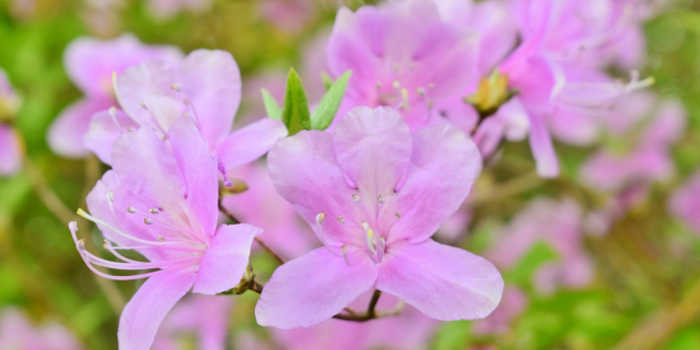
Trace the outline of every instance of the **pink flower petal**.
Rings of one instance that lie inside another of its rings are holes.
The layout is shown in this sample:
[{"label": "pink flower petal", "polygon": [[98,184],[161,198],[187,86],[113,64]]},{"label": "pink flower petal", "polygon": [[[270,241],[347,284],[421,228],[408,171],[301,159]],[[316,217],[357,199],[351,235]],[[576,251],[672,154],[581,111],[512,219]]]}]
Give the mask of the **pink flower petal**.
[{"label": "pink flower petal", "polygon": [[370,201],[375,206],[377,196],[382,195],[387,196],[402,185],[405,180],[411,155],[411,135],[408,127],[401,117],[395,110],[385,107],[380,107],[373,109],[366,107],[357,107],[339,121],[335,128],[334,147],[340,166],[346,178],[348,185],[359,190],[362,198]]},{"label": "pink flower petal", "polygon": [[19,171],[21,166],[22,150],[20,142],[15,130],[10,127],[0,124],[0,175],[12,175]]},{"label": "pink flower petal", "polygon": [[206,142],[202,137],[190,116],[183,116],[172,125],[169,132],[169,138],[175,160],[183,175],[187,191],[185,195],[190,216],[190,225],[195,229],[200,229],[203,235],[213,235],[215,231],[219,214],[217,201],[219,197],[218,174],[218,163],[210,154]]},{"label": "pink flower petal", "polygon": [[284,329],[299,327],[307,327],[330,318],[339,312],[358,296],[372,287],[377,279],[377,269],[368,257],[357,261],[355,266],[349,267],[342,257],[335,256],[325,248],[318,248],[277,268],[264,289],[256,307],[256,316],[258,324],[265,326],[272,326]]},{"label": "pink flower petal", "polygon": [[541,177],[552,178],[559,176],[559,165],[551,137],[542,117],[531,114],[528,115],[530,123],[530,135],[529,139],[532,152],[536,162],[537,172]]},{"label": "pink flower petal", "polygon": [[84,135],[83,142],[88,149],[93,152],[106,164],[111,164],[111,157],[112,147],[117,138],[128,130],[138,128],[138,125],[121,110],[116,110],[113,118],[108,110],[104,110],[94,114],[90,122],[88,132]]},{"label": "pink flower petal", "polygon": [[397,296],[415,307],[428,316],[439,320],[448,321],[463,319],[481,319],[490,314],[500,302],[504,285],[500,274],[496,268],[485,259],[461,249],[440,244],[430,239],[418,244],[405,243],[387,251],[385,260],[380,267],[376,288]]},{"label": "pink flower petal", "polygon": [[247,266],[252,244],[254,237],[262,233],[262,229],[246,224],[239,224],[235,225],[221,225],[214,236],[201,262],[194,284],[194,293],[213,294],[224,292],[234,287],[239,283],[245,272]]},{"label": "pink flower petal", "polygon": [[382,210],[381,214],[394,216],[397,212],[402,216],[394,222],[388,237],[389,243],[408,238],[412,242],[419,242],[433,235],[442,222],[455,213],[469,193],[472,184],[481,169],[481,158],[475,144],[461,131],[451,125],[436,125],[419,130],[413,136],[413,152],[411,156],[411,165],[407,182],[398,192],[398,198],[394,201],[388,202],[387,205],[396,205],[396,208]]},{"label": "pink flower petal", "polygon": [[170,125],[185,112],[184,96],[172,87],[178,83],[178,77],[171,64],[160,60],[148,60],[127,69],[117,78],[117,97],[122,109],[131,116],[142,124],[149,125],[156,129],[161,129],[167,132]]},{"label": "pink flower petal", "polygon": [[61,113],[51,125],[48,132],[47,137],[48,144],[54,152],[62,156],[77,158],[84,157],[90,154],[90,151],[84,143],[84,135],[88,132],[90,125],[90,121],[94,114],[107,109],[115,105],[114,101],[108,98],[100,97],[87,97],[70,105],[65,109]]},{"label": "pink flower petal", "polygon": [[228,52],[219,50],[197,50],[190,53],[179,66],[179,78],[182,84],[183,91],[192,107],[195,114],[195,119],[203,137],[213,143],[217,143],[230,133],[235,115],[241,101],[241,79],[239,69],[233,57]]},{"label": "pink flower petal", "polygon": [[168,46],[150,46],[142,44],[136,37],[130,34],[125,34],[113,40],[102,40],[84,37],[74,40],[66,50],[64,59],[67,72],[72,81],[87,95],[108,98],[112,93],[112,72],[119,74],[124,71],[127,67],[138,64],[147,59],[159,59],[169,62],[177,62],[183,54],[176,47]]},{"label": "pink flower petal", "polygon": [[365,244],[362,236],[348,229],[348,225],[328,225],[322,233],[316,222],[317,215],[324,213],[328,220],[335,220],[339,217],[351,215],[350,208],[356,208],[359,214],[360,207],[353,200],[354,190],[347,185],[333,151],[333,137],[329,132],[315,131],[301,131],[297,135],[279,140],[268,154],[268,167],[271,178],[279,194],[294,205],[297,211],[313,228],[319,238],[328,245],[339,247],[343,244],[356,241],[359,246]]},{"label": "pink flower petal", "polygon": [[151,277],[142,285],[123,310],[120,318],[118,334],[119,345],[120,349],[136,350],[141,349],[146,350],[150,348],[160,324],[170,310],[191,288],[195,278],[194,270],[172,270],[163,272]]},{"label": "pink flower petal", "polygon": [[229,169],[251,162],[268,152],[272,147],[276,141],[288,134],[286,126],[280,121],[267,118],[264,118],[232,133],[219,144],[216,151],[220,161]]}]

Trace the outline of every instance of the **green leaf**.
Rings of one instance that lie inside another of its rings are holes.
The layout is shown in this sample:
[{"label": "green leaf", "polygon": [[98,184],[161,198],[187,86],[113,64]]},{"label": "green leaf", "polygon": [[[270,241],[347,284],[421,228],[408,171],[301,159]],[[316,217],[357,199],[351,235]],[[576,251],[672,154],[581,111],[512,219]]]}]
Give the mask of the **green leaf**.
[{"label": "green leaf", "polygon": [[325,130],[332,122],[343,98],[346,88],[352,72],[348,71],[335,81],[324,96],[315,110],[311,118],[311,128],[318,130]]},{"label": "green leaf", "polygon": [[294,69],[290,69],[287,80],[284,103],[284,108],[282,112],[282,120],[287,127],[290,136],[295,134],[302,130],[307,130],[311,129],[311,122],[307,99],[304,90],[300,77]]},{"label": "green leaf", "polygon": [[277,120],[282,120],[282,111],[277,102],[271,95],[267,90],[263,89],[261,90],[263,97],[264,103],[267,114],[269,118]]},{"label": "green leaf", "polygon": [[325,91],[328,91],[331,87],[333,84],[333,80],[331,76],[327,73],[325,71],[321,73],[321,75],[322,81],[324,85]]}]

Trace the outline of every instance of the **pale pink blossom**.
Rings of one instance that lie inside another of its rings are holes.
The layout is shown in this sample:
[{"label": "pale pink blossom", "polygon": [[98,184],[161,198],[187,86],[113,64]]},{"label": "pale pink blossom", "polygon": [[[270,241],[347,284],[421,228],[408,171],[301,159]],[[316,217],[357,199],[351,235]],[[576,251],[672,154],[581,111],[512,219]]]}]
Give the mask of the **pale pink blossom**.
[{"label": "pale pink blossom", "polygon": [[700,171],[696,171],[687,181],[687,182],[674,191],[669,201],[669,210],[672,214],[680,219],[694,231],[700,234]]},{"label": "pale pink blossom", "polygon": [[[114,142],[112,153],[112,170],[107,172],[91,192],[86,201],[91,214],[79,211],[82,216],[96,223],[105,237],[103,247],[121,261],[106,260],[87,251],[83,240],[77,238],[77,223],[71,222],[70,229],[78,250],[88,267],[99,276],[115,280],[131,280],[147,278],[126,306],[120,318],[118,337],[121,349],[149,349],[160,324],[170,309],[192,288],[194,293],[215,294],[229,290],[239,283],[247,267],[252,241],[263,230],[246,224],[216,226],[219,217],[218,202],[219,193],[218,162],[210,154],[206,143],[191,118],[185,116],[174,122],[167,135],[168,142],[163,141],[149,127],[125,133]],[[111,275],[98,270],[97,266],[129,272],[147,271],[130,275]],[[135,250],[149,261],[134,260],[121,254],[122,250]]]},{"label": "pale pink blossom", "polygon": [[14,307],[5,307],[0,314],[0,349],[44,350],[78,350],[83,348],[77,340],[65,327],[58,323],[49,321],[37,326],[33,324],[27,318],[22,311]]},{"label": "pale pink blossom", "polygon": [[21,167],[23,148],[18,132],[12,126],[19,110],[21,102],[19,97],[10,82],[4,70],[0,69],[0,175],[4,176],[16,174]]},{"label": "pale pink blossom", "polygon": [[287,134],[287,129],[281,121],[265,118],[232,132],[234,118],[241,100],[241,84],[239,68],[230,53],[219,50],[206,50],[201,49],[192,52],[179,63],[173,64],[160,60],[149,60],[125,70],[118,78],[116,84],[116,95],[122,110],[112,109],[95,114],[85,139],[85,144],[107,163],[111,162],[110,155],[113,140],[128,130],[147,127],[162,137],[166,136],[171,124],[183,115],[192,117],[199,131],[207,142],[210,151],[228,170],[253,161],[267,152],[277,139]]},{"label": "pale pink blossom", "polygon": [[412,135],[402,117],[391,108],[357,107],[338,122],[333,134],[323,131],[304,131],[278,142],[267,157],[270,175],[279,193],[294,205],[299,214],[311,225],[324,246],[286,263],[276,269],[263,291],[256,308],[256,318],[260,325],[287,328],[313,325],[331,317],[363,293],[374,288],[402,299],[428,316],[440,320],[475,319],[486,317],[499,303],[503,285],[499,272],[486,260],[461,249],[440,244],[430,239],[442,222],[455,212],[467,196],[474,178],[480,170],[480,157],[475,145],[459,130],[446,124],[423,128]]},{"label": "pale pink blossom", "polygon": [[226,350],[227,335],[229,331],[229,325],[234,304],[234,298],[230,296],[213,296],[196,294],[186,297],[177,304],[164,320],[158,332],[153,345],[153,350],[181,350],[190,349],[184,344],[192,338],[196,349],[205,350]]},{"label": "pale pink blossom", "polygon": [[399,109],[412,131],[433,123],[430,109],[444,99],[465,90],[470,82],[477,79],[478,36],[442,19],[435,3],[428,1],[400,1],[386,4],[380,7],[363,6],[354,13],[344,7],[338,12],[333,30],[327,46],[328,60],[331,75],[336,78],[348,70],[353,72],[346,93],[344,104],[345,108],[339,114],[355,106],[390,106]]},{"label": "pale pink blossom", "polygon": [[594,269],[589,257],[583,245],[583,235],[582,212],[577,203],[570,199],[556,201],[549,199],[540,198],[533,201],[506,226],[499,233],[494,245],[485,255],[501,268],[513,268],[528,251],[538,242],[543,242],[547,244],[559,255],[556,261],[544,263],[536,272],[533,282],[535,289],[542,293],[547,294],[551,293],[561,286],[573,288],[581,288],[587,286],[592,280],[594,276]]},{"label": "pale pink blossom", "polygon": [[637,92],[621,100],[610,117],[602,120],[604,130],[608,136],[608,143],[590,157],[580,168],[580,178],[583,183],[600,191],[611,192],[620,191],[630,184],[641,183],[649,183],[668,180],[675,172],[675,164],[671,156],[670,149],[681,136],[685,129],[686,119],[684,108],[679,102],[671,99],[659,100],[651,93]]},{"label": "pale pink blossom", "polygon": [[83,141],[83,137],[88,131],[93,115],[98,112],[109,108],[117,104],[112,78],[113,73],[120,74],[129,67],[140,63],[148,59],[159,59],[168,62],[176,62],[180,60],[182,55],[178,48],[170,46],[152,46],[141,43],[134,35],[124,34],[117,38],[109,40],[102,40],[85,37],[76,39],[69,45],[64,54],[64,62],[68,76],[71,80],[85,96],[78,101],[67,106],[60,114],[50,127],[47,136],[48,143],[54,152],[65,157],[83,157],[89,155],[90,151]]}]

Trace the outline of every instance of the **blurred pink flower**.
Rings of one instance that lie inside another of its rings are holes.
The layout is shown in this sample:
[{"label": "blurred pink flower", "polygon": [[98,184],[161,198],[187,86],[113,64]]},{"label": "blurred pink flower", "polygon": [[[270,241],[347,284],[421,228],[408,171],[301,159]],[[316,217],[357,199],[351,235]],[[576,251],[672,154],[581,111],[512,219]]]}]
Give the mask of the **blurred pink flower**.
[{"label": "blurred pink flower", "polygon": [[22,155],[22,145],[17,131],[11,126],[19,110],[21,101],[10,82],[4,70],[0,69],[0,175],[12,175],[21,169]]},{"label": "blurred pink flower", "polygon": [[[70,228],[78,250],[88,267],[99,276],[116,280],[131,280],[148,278],[125,307],[120,319],[118,338],[121,347],[131,349],[149,349],[164,315],[193,287],[194,293],[215,294],[229,290],[239,283],[247,267],[252,241],[263,230],[247,224],[217,226],[219,189],[217,163],[210,155],[205,141],[190,117],[182,117],[172,125],[167,135],[169,145],[148,128],[126,133],[115,141],[112,154],[113,170],[107,172],[91,192],[86,200],[92,215],[79,211],[81,215],[97,224],[106,240],[102,246],[121,261],[116,262],[103,259],[87,251],[83,240],[76,237],[77,223],[71,222]],[[155,270],[134,275],[109,275],[98,270],[96,266],[125,271]],[[150,261],[146,262],[131,259],[121,255],[120,250],[135,250]]]},{"label": "blurred pink flower", "polygon": [[[271,329],[273,339],[281,348],[291,350],[320,349],[350,350],[359,349],[424,349],[428,347],[428,343],[439,323],[432,319],[427,317],[411,306],[406,306],[399,316],[382,318],[368,322],[360,323],[331,319],[309,327],[301,327],[289,330]],[[376,306],[380,309],[392,309],[402,301],[391,295],[383,295]],[[369,291],[362,294],[349,305],[358,311],[366,308],[373,292]]]},{"label": "blurred pink flower", "polygon": [[94,114],[117,104],[112,81],[113,73],[120,74],[130,66],[138,64],[147,59],[158,59],[173,63],[179,61],[182,55],[178,48],[167,46],[151,46],[141,43],[134,35],[125,34],[111,40],[100,40],[92,38],[78,38],[69,45],[64,54],[64,62],[69,77],[72,81],[85,95],[82,99],[66,107],[52,124],[47,134],[48,142],[53,151],[60,155],[68,157],[83,157],[89,155],[89,149],[84,145],[83,138],[87,132]]},{"label": "blurred pink flower", "polygon": [[540,198],[533,201],[506,226],[501,230],[494,245],[485,255],[488,259],[501,268],[512,268],[532,247],[536,242],[545,242],[560,256],[556,262],[547,262],[537,271],[533,283],[535,288],[542,293],[547,294],[551,293],[561,285],[574,288],[586,287],[593,279],[594,269],[582,242],[583,231],[582,222],[582,213],[577,203],[570,199],[557,201],[549,199]]},{"label": "blurred pink flower", "polygon": [[234,298],[230,296],[191,295],[186,297],[174,307],[164,320],[158,332],[153,345],[153,350],[183,350],[191,348],[182,344],[193,335],[196,340],[194,348],[202,350],[223,350],[227,348],[226,341],[232,312],[234,304]]},{"label": "blurred pink flower", "polygon": [[279,30],[290,33],[296,33],[301,31],[314,16],[314,0],[261,0],[259,5],[261,13],[268,22]]},{"label": "blurred pink flower", "polygon": [[488,334],[504,334],[509,332],[511,328],[511,322],[523,312],[528,302],[526,294],[517,287],[508,285],[504,289],[503,296],[499,305],[491,314],[484,319],[475,322],[472,329],[474,333],[483,335]]},{"label": "blurred pink flower", "polygon": [[675,171],[675,165],[670,153],[670,148],[681,136],[684,131],[686,120],[684,107],[677,101],[668,99],[660,101],[650,93],[638,92],[627,96],[618,103],[608,118],[602,120],[603,126],[612,145],[602,149],[589,158],[580,168],[580,180],[591,187],[601,191],[612,192],[620,191],[627,186],[638,182],[645,183],[667,180]]},{"label": "blurred pink flower", "polygon": [[310,250],[319,246],[311,228],[296,212],[293,206],[277,193],[268,173],[267,168],[264,163],[251,163],[251,164],[239,167],[229,172],[229,178],[243,180],[249,188],[244,192],[239,194],[224,196],[223,205],[240,220],[263,229],[261,239],[277,253],[285,258],[295,258],[302,255]]},{"label": "blurred pink flower", "polygon": [[47,322],[38,327],[32,324],[19,309],[12,307],[5,307],[0,314],[0,349],[45,350],[77,350],[83,348],[72,334],[61,325],[53,322]]},{"label": "blurred pink flower", "polygon": [[460,131],[449,125],[427,127],[411,135],[408,126],[397,112],[387,107],[376,108],[357,107],[337,123],[333,134],[322,131],[304,131],[278,142],[268,155],[270,176],[279,193],[294,205],[301,216],[310,224],[325,247],[316,249],[279,267],[266,285],[256,308],[258,324],[286,328],[313,325],[329,318],[340,311],[358,296],[374,287],[402,299],[430,317],[442,320],[485,318],[499,302],[503,285],[499,272],[486,260],[461,249],[440,244],[430,239],[442,222],[457,210],[468,194],[472,183],[480,169],[480,158],[475,145]]},{"label": "blurred pink flower", "polygon": [[353,71],[347,90],[344,103],[345,108],[339,114],[354,106],[390,106],[400,110],[412,131],[433,123],[430,111],[434,104],[466,89],[469,83],[477,79],[478,34],[463,31],[457,26],[443,20],[435,4],[429,1],[390,2],[380,7],[364,6],[353,13],[345,7],[338,12],[333,30],[327,46],[328,60],[331,75],[337,77],[349,70]]},{"label": "blurred pink flower", "polygon": [[211,0],[149,0],[148,5],[149,10],[156,18],[164,20],[169,19],[173,17],[182,11],[188,11],[194,13],[203,13],[207,11],[212,7],[213,1]]},{"label": "blurred pink flower", "polygon": [[700,234],[700,170],[697,170],[686,183],[674,191],[669,201],[669,211],[675,216],[681,219],[686,225],[699,234]]},{"label": "blurred pink flower", "polygon": [[211,152],[228,169],[253,161],[267,152],[277,139],[287,134],[287,129],[281,121],[265,118],[232,133],[233,121],[241,99],[241,85],[239,69],[233,57],[227,52],[219,50],[200,50],[192,52],[176,66],[160,60],[148,60],[139,65],[128,68],[117,80],[117,96],[124,113],[113,109],[95,114],[84,143],[109,165],[113,140],[130,129],[147,126],[162,137],[166,135],[171,124],[183,115],[192,116],[200,132],[206,141]]}]

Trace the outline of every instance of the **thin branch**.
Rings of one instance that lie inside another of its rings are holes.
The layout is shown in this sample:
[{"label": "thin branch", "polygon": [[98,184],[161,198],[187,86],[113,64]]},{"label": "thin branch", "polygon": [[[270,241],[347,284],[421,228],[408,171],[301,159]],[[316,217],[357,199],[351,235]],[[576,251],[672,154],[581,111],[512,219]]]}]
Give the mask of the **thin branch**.
[{"label": "thin branch", "polygon": [[[263,241],[260,238],[256,237],[253,239],[265,250],[277,260],[281,264],[283,264],[287,261],[279,255],[270,247]],[[224,207],[221,201],[219,201],[218,204],[219,209],[232,223],[237,224],[242,222],[236,218],[233,214]]]},{"label": "thin branch", "polygon": [[73,211],[69,210],[47,184],[40,172],[29,159],[26,155],[23,160],[23,168],[33,187],[39,198],[51,213],[63,223],[67,224],[74,219],[75,215]]}]

